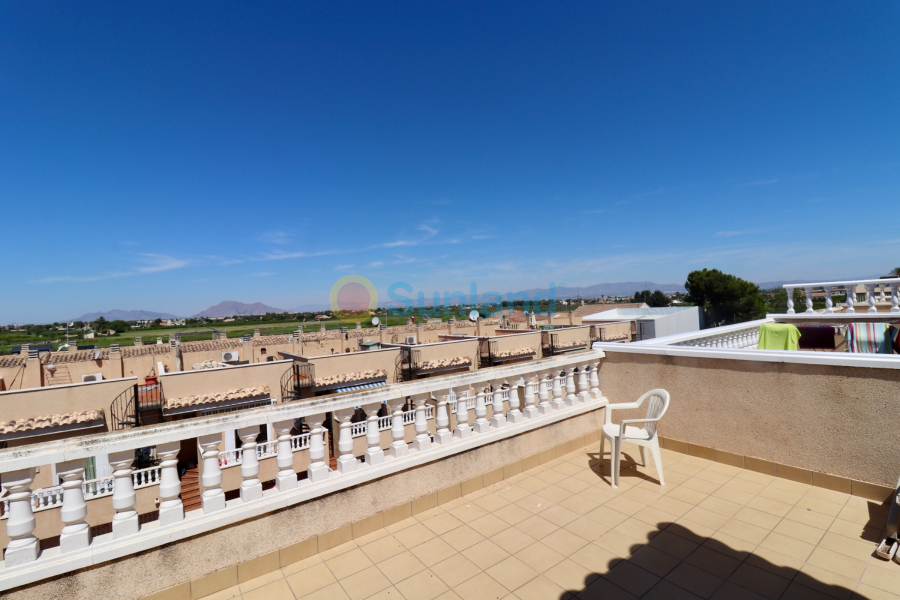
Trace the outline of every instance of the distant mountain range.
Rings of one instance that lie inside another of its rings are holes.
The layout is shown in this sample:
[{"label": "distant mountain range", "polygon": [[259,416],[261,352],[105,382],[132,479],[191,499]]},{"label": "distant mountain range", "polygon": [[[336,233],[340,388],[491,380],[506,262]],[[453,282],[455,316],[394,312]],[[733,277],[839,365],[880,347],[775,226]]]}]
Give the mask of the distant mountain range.
[{"label": "distant mountain range", "polygon": [[102,317],[108,321],[119,320],[129,321],[163,319],[172,319],[177,318],[174,314],[141,310],[123,310],[116,309],[104,312],[100,312],[88,313],[74,320],[92,322]]},{"label": "distant mountain range", "polygon": [[259,302],[250,304],[234,301],[223,301],[216,305],[212,306],[201,312],[193,315],[194,318],[205,317],[224,317],[254,315],[262,315],[268,313],[277,313],[288,312],[282,309],[275,308]]}]

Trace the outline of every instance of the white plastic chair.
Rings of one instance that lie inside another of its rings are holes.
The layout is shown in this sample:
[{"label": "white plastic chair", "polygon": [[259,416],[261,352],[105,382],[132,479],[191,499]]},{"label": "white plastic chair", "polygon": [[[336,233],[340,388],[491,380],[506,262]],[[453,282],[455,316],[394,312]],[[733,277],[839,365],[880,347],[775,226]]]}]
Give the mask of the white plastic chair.
[{"label": "white plastic chair", "polygon": [[[653,389],[642,395],[636,402],[630,403],[609,404],[606,408],[605,423],[602,428],[600,451],[601,468],[603,459],[605,440],[609,437],[611,444],[611,471],[612,487],[617,488],[619,484],[621,448],[623,442],[639,445],[643,465],[647,466],[645,447],[649,448],[656,466],[660,485],[664,485],[664,481],[657,432],[657,424],[668,408],[670,397],[668,391],[661,389]],[[648,397],[650,399],[645,419],[626,419],[617,424],[611,423],[611,414],[614,409],[638,409]],[[641,428],[631,426],[631,424],[645,424]]]}]

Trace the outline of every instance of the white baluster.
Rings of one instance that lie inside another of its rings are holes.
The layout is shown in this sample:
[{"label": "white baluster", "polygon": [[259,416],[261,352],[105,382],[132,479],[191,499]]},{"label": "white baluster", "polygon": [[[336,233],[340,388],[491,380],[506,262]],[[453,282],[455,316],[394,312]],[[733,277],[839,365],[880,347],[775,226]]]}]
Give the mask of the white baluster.
[{"label": "white baluster", "polygon": [[538,393],[539,403],[537,407],[539,414],[544,415],[549,414],[552,410],[552,406],[549,401],[550,396],[548,388],[549,384],[548,378],[551,374],[546,372],[539,374],[539,391]]},{"label": "white baluster", "polygon": [[444,396],[437,404],[435,419],[436,429],[434,437],[434,442],[439,445],[444,445],[452,442],[453,436],[449,428],[450,421],[448,411],[448,404],[449,406],[448,396]]},{"label": "white baluster", "polygon": [[298,482],[294,466],[294,458],[291,443],[291,434],[294,424],[293,419],[273,423],[277,438],[276,464],[279,470],[276,476],[276,487],[280,493],[298,487]]},{"label": "white baluster", "polygon": [[576,395],[576,390],[575,377],[574,373],[576,368],[575,366],[570,366],[565,369],[566,376],[565,383],[565,389],[566,393],[565,400],[565,404],[570,407],[578,404],[578,398]]},{"label": "white baluster", "polygon": [[554,371],[552,390],[553,399],[550,403],[554,410],[561,410],[565,405],[563,394],[563,376],[559,371]]},{"label": "white baluster", "polygon": [[469,437],[474,433],[468,422],[469,418],[468,401],[468,390],[460,388],[456,393],[457,402],[456,415],[457,424],[453,434],[454,438],[465,439]]},{"label": "white baluster", "polygon": [[226,505],[224,492],[221,488],[222,476],[219,460],[219,448],[222,438],[222,434],[211,434],[198,438],[198,443],[201,449],[201,455],[203,459],[203,470],[201,481],[204,490],[201,495],[202,508],[205,514],[224,509]]},{"label": "white baluster", "polygon": [[90,528],[84,520],[87,515],[87,505],[85,501],[83,488],[84,476],[84,459],[78,459],[57,464],[57,473],[63,481],[62,486],[63,491],[62,508],[60,513],[61,521],[65,524],[60,534],[60,553],[66,553],[83,549],[88,547],[91,541]]},{"label": "white baluster", "polygon": [[243,503],[262,498],[262,485],[258,477],[259,473],[259,466],[256,440],[261,430],[258,425],[238,429],[236,433],[242,442],[241,449],[242,460],[240,468],[242,477],[242,481],[240,485],[240,496]]},{"label": "white baluster", "polygon": [[160,502],[159,507],[159,522],[161,526],[177,523],[184,519],[183,503],[180,497],[181,485],[177,467],[178,463],[177,457],[180,450],[180,442],[176,441],[157,445],[156,452],[160,460],[161,480],[159,491]]},{"label": "white baluster", "polygon": [[395,458],[399,458],[407,455],[409,451],[409,447],[405,440],[405,427],[403,421],[403,411],[404,399],[400,398],[393,401],[392,422],[391,430],[392,436],[392,443],[389,449],[389,455]]},{"label": "white baluster", "polygon": [[535,394],[533,376],[527,376],[525,380],[524,403],[523,416],[528,419],[536,417],[538,413],[537,407],[535,405],[537,399]]},{"label": "white baluster", "polygon": [[6,532],[10,540],[5,553],[5,564],[7,568],[36,560],[40,550],[40,543],[37,537],[33,535],[36,523],[33,511],[30,486],[35,476],[35,468],[31,468],[4,473],[2,477],[2,487],[8,491],[7,500],[9,504],[9,515],[6,521]]},{"label": "white baluster", "polygon": [[487,411],[484,389],[479,389],[476,395],[475,413],[476,417],[473,427],[475,433],[485,433],[489,431],[490,425],[486,417]]},{"label": "white baluster", "polygon": [[584,364],[579,367],[579,370],[577,383],[578,389],[578,398],[580,403],[586,403],[590,398],[588,377],[587,372],[589,368],[589,364]]},{"label": "white baluster", "polygon": [[846,313],[855,313],[855,307],[854,309],[855,299],[855,286],[851,285],[846,285],[848,286],[844,286],[845,290],[846,298]]},{"label": "white baluster", "polygon": [[599,372],[599,361],[592,361],[591,366],[589,379],[590,381],[590,394],[594,400],[601,400],[603,397],[600,389]]},{"label": "white baluster", "polygon": [[890,313],[900,313],[900,294],[898,294],[898,287],[900,287],[897,283],[890,283],[890,290],[891,306]]},{"label": "white baluster", "polygon": [[492,417],[490,423],[491,427],[500,428],[507,425],[507,420],[504,411],[502,388],[503,383],[503,379],[491,381],[493,393],[492,394]]},{"label": "white baluster", "polygon": [[352,432],[353,424],[351,420],[356,412],[355,409],[344,409],[334,412],[334,420],[339,422],[338,449],[340,454],[337,459],[337,470],[342,473],[349,473],[355,471],[358,467],[358,462],[354,454],[354,444]]},{"label": "white baluster", "polygon": [[520,385],[524,385],[524,380],[520,379],[511,384],[509,390],[509,409],[506,416],[508,423],[519,423],[525,418],[520,408],[520,404],[519,391]]},{"label": "white baluster", "polygon": [[113,537],[118,538],[138,533],[139,529],[138,514],[134,507],[136,502],[136,493],[134,487],[134,473],[133,469],[134,453],[133,449],[110,454],[108,460],[114,479],[113,487],[112,504],[116,512],[112,521]]},{"label": "white baluster", "polygon": [[309,481],[313,483],[329,478],[330,473],[330,469],[327,463],[325,462],[326,454],[324,439],[325,430],[322,426],[324,419],[324,414],[319,414],[306,417],[311,429],[310,434],[309,457],[310,463],[307,469],[307,476]]},{"label": "white baluster", "polygon": [[787,314],[795,314],[793,294],[794,294],[794,287],[789,287],[785,288],[787,293]]},{"label": "white baluster", "polygon": [[825,296],[826,314],[833,314],[834,312],[832,294],[832,286],[825,286]]},{"label": "white baluster", "polygon": [[866,284],[868,308],[867,313],[875,313],[877,312],[875,292],[875,284]]},{"label": "white baluster", "polygon": [[805,313],[814,313],[813,305],[812,288],[807,286],[808,287],[804,287],[804,291],[806,296],[805,299],[807,309],[806,309]]},{"label": "white baluster", "polygon": [[431,448],[431,438],[428,427],[426,408],[426,404],[431,394],[422,394],[414,397],[415,411],[415,427],[416,435],[413,442],[413,447],[418,451],[423,451]]}]

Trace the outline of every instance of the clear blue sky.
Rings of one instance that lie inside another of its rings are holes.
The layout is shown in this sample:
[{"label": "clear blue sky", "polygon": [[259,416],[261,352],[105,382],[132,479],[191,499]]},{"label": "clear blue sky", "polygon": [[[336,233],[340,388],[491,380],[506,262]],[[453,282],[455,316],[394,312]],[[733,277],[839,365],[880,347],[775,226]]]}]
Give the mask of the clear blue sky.
[{"label": "clear blue sky", "polygon": [[191,314],[221,300],[260,301],[286,309],[324,300],[337,277],[353,273],[369,277],[380,291],[401,280],[420,290],[515,290],[563,281],[569,286],[618,281],[682,282],[694,268],[715,267],[755,281],[880,275],[900,264],[900,35],[900,4],[893,2],[634,2],[501,3],[497,2],[281,3],[68,3],[13,1],[0,3],[0,196],[4,247],[0,323],[66,319],[94,310],[143,309]]}]

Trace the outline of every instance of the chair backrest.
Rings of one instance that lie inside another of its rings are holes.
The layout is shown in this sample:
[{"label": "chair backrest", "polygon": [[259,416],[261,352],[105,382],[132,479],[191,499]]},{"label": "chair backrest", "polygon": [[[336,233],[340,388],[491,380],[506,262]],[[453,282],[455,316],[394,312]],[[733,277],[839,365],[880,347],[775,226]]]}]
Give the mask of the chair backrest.
[{"label": "chair backrest", "polygon": [[665,413],[668,407],[670,399],[669,393],[663,389],[653,389],[642,395],[638,402],[642,404],[644,400],[649,400],[645,419],[654,419],[654,421],[645,423],[644,427],[650,437],[655,436],[657,429],[657,422]]}]

